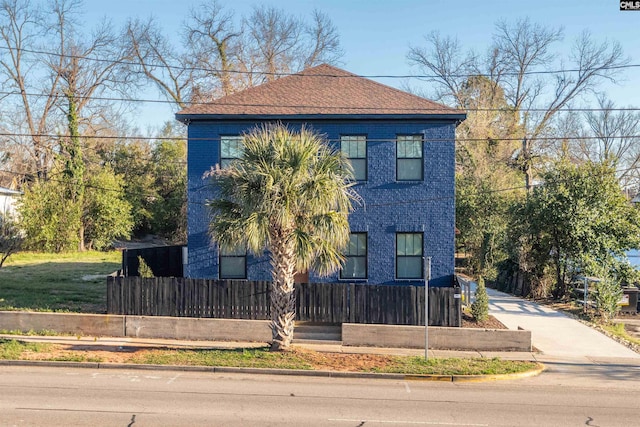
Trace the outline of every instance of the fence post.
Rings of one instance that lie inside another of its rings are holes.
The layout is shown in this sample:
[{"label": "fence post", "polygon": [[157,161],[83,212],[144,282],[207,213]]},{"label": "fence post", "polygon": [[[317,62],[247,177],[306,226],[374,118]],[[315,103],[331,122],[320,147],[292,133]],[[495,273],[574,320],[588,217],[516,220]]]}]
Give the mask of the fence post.
[{"label": "fence post", "polygon": [[425,264],[425,359],[428,359],[429,335],[428,337],[429,312],[429,283],[431,271],[431,257],[427,257]]},{"label": "fence post", "polygon": [[588,281],[586,276],[584,279],[584,299],[583,310],[586,314],[587,311],[588,295]]},{"label": "fence post", "polygon": [[128,261],[128,251],[125,247],[122,252],[122,268],[123,276],[129,276]]}]

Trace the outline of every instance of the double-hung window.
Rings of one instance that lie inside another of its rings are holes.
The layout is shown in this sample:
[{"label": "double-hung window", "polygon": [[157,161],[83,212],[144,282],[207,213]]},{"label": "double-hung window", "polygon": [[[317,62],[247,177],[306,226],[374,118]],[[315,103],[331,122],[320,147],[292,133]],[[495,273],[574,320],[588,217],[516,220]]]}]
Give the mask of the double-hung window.
[{"label": "double-hung window", "polygon": [[341,138],[341,150],[349,159],[353,168],[355,180],[360,181],[367,181],[367,147],[366,136],[362,135],[343,135]]},{"label": "double-hung window", "polygon": [[345,263],[340,273],[340,279],[367,279],[367,233],[361,232],[355,232],[350,234],[349,244],[344,254],[345,258]]},{"label": "double-hung window", "polygon": [[396,279],[423,279],[423,233],[396,233]]},{"label": "double-hung window", "polygon": [[423,139],[422,135],[398,135],[396,145],[396,177],[397,181],[423,181]]},{"label": "double-hung window", "polygon": [[238,158],[242,157],[242,136],[221,136],[220,143],[220,167],[224,168],[228,166],[233,161]]},{"label": "double-hung window", "polygon": [[238,247],[227,247],[221,244],[219,255],[219,279],[244,279],[247,277],[246,264],[246,249],[244,246]]}]

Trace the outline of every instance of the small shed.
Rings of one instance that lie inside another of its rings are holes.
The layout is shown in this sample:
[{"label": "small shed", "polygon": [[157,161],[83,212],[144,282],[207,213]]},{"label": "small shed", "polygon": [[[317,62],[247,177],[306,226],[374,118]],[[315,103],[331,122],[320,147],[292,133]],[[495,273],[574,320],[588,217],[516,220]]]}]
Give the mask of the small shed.
[{"label": "small shed", "polygon": [[0,215],[5,216],[15,217],[17,214],[16,210],[17,208],[17,202],[22,193],[19,191],[8,189],[9,188],[0,187]]}]

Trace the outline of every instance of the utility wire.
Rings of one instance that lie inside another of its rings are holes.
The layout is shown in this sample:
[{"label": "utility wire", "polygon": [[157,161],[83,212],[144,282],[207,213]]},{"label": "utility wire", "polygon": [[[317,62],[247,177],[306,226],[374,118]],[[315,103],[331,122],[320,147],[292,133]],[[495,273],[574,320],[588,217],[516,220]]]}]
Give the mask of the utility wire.
[{"label": "utility wire", "polygon": [[[169,141],[185,140],[192,141],[200,141],[219,142],[224,137],[182,137],[178,136],[172,137],[153,137],[131,136],[111,136],[88,135],[79,137],[82,139],[129,140]],[[454,142],[473,142],[487,142],[488,140],[505,141],[516,141],[520,142],[524,139],[521,137],[499,138],[467,138],[454,137],[450,138],[426,138],[424,142]],[[605,138],[601,136],[558,136],[556,137],[539,137],[531,138],[527,137],[527,141],[562,141],[600,140]],[[50,138],[55,139],[68,137],[68,135],[48,134],[18,133],[0,132],[0,137],[33,137]],[[612,135],[606,137],[606,139],[631,139],[640,138],[640,135]],[[396,142],[396,138],[367,138],[367,142]],[[327,142],[340,142],[340,139],[328,139]]]},{"label": "utility wire", "polygon": [[[196,141],[219,142],[222,138],[210,138],[206,137],[198,138],[176,137],[152,137],[130,136],[105,136],[91,135],[89,136],[82,136],[79,138],[90,140],[102,140],[100,139],[123,141],[129,140],[156,141]],[[579,136],[574,137],[539,137],[528,140],[531,141],[545,141],[562,143],[566,141],[596,141],[604,139],[600,136]],[[0,136],[25,138],[34,137],[44,137],[54,139],[66,138],[66,135],[50,134],[30,134],[0,133]],[[476,143],[487,142],[488,138],[455,138],[456,143],[463,142]],[[81,144],[81,149],[92,151],[98,154],[111,151],[85,144]],[[607,136],[606,139],[640,139],[640,135],[614,135],[612,136]],[[396,138],[370,138],[367,142],[381,142],[396,143]],[[521,142],[523,138],[496,138],[496,140],[505,142],[509,141],[516,142]],[[441,142],[452,142],[452,139],[427,139],[426,142],[438,143]],[[186,165],[189,163],[185,160],[178,160],[167,163],[179,165]],[[51,147],[42,147],[51,151],[55,155],[61,155],[62,153],[51,149]],[[329,139],[328,143],[339,143],[340,139]]]},{"label": "utility wire", "polygon": [[[98,186],[89,184],[84,184],[85,189],[86,188],[96,189],[100,190],[114,192],[118,193],[122,195],[131,194],[143,197],[149,197],[149,198],[162,196],[157,193],[129,192],[124,185],[121,189]],[[27,174],[4,170],[0,170],[0,173],[4,173],[11,174],[17,176],[23,176]],[[46,181],[50,181],[58,183],[67,183],[71,181],[62,180],[49,177]]]},{"label": "utility wire", "polygon": [[[417,203],[422,203],[434,201],[439,201],[455,199],[455,195],[451,196],[444,196],[421,199],[405,200],[383,203],[365,204],[364,209],[370,207],[382,207],[402,205]],[[489,194],[521,190],[526,190],[528,186],[524,185],[483,191],[479,192],[479,195]],[[533,184],[532,187],[540,187],[552,185],[560,183],[566,183],[571,181],[568,179],[561,179]],[[623,169],[618,169],[613,171],[614,174],[622,173],[634,170],[640,170],[640,166],[636,166]],[[602,177],[606,175],[606,173],[595,175]]]},{"label": "utility wire", "polygon": [[[366,209],[370,207],[384,207],[432,202],[450,200],[455,200],[455,195],[446,195],[448,196],[431,197],[427,198],[404,200],[392,201],[392,202],[365,204],[360,208],[356,208],[355,210]],[[524,185],[517,186],[495,189],[479,192],[479,195],[483,195],[521,190],[526,190],[528,186]],[[570,179],[558,179],[558,180],[543,182],[531,185],[533,187],[540,187],[562,183],[570,182]],[[640,166],[626,168],[612,171],[616,174],[626,172],[633,170],[640,170]],[[200,202],[189,202],[189,204],[206,206],[208,203]],[[595,176],[605,176],[607,173],[603,173]],[[205,188],[207,186],[196,189],[197,190]]]},{"label": "utility wire", "polygon": [[[455,195],[442,196],[418,199],[404,200],[382,203],[376,203],[363,205],[362,208],[356,208],[356,210],[365,209],[372,207],[383,207],[423,203],[448,200],[455,200]],[[484,191],[480,194],[490,194],[514,191],[519,190],[527,190],[527,185],[515,186]],[[123,195],[127,192],[125,188],[117,189],[91,185],[86,184],[84,188],[89,188],[115,192]],[[559,179],[557,180],[544,182],[532,185],[534,187],[540,187],[569,182],[569,179]],[[639,166],[622,169],[613,170],[614,174],[627,172],[633,170],[640,170]],[[148,193],[134,192],[128,194],[133,194],[146,197],[156,197],[159,195]],[[6,170],[0,170],[0,173],[6,173],[16,175],[25,175],[23,174]],[[190,201],[189,204],[206,206],[208,203],[200,202],[194,202]],[[66,183],[67,181],[49,178],[50,181],[61,183]],[[605,176],[607,173],[604,173],[597,176]]]},{"label": "utility wire", "polygon": [[[199,105],[209,105],[239,107],[263,107],[267,108],[271,107],[286,108],[309,109],[320,108],[316,105],[302,104],[275,104],[253,103],[236,103],[213,101],[193,101],[188,103],[190,106]],[[393,111],[403,111],[414,112],[418,110],[426,112],[433,111],[442,111],[443,108],[448,108],[454,111],[450,114],[460,113],[483,112],[499,112],[512,114],[516,112],[509,108],[475,108],[463,109],[450,107],[443,105],[442,107],[424,108],[408,108],[394,107]],[[176,104],[175,101],[158,99],[133,98],[111,97],[103,97],[83,95],[76,95],[76,99],[88,99],[102,101],[141,103],[172,104]],[[605,111],[628,112],[640,111],[640,107],[593,108],[587,107],[566,107],[558,110],[560,112],[598,112]],[[338,110],[347,109],[367,111],[378,111],[380,107],[359,107],[335,105],[320,107],[326,109]],[[0,91],[0,95],[11,96],[22,96],[22,92],[12,91]],[[45,93],[25,93],[24,95],[35,97],[47,97],[52,95]],[[527,112],[545,112],[549,109],[541,108],[528,108]]]},{"label": "utility wire", "polygon": [[[164,63],[158,64],[154,64],[134,61],[114,60],[53,52],[33,49],[29,49],[21,48],[21,52],[62,57],[72,59],[82,59],[97,62],[103,62],[134,66],[145,66],[151,68],[163,68],[180,71],[199,71],[219,74],[224,73],[246,75],[265,75],[282,77],[300,74],[298,72],[276,72],[241,70],[226,70],[204,67],[198,67],[169,64]],[[622,64],[624,65],[578,69],[544,70],[521,72],[502,72],[500,76],[536,75],[559,74],[567,73],[625,69],[630,68],[640,68],[640,64]],[[305,77],[356,78],[379,78],[402,79],[412,78],[429,79],[439,78],[441,76],[436,75],[422,74],[414,74],[398,75],[388,74],[340,75],[328,73],[320,74],[305,75]],[[459,78],[465,78],[478,76],[493,77],[493,74],[477,73],[463,74],[452,74],[448,77]],[[17,49],[5,46],[0,46],[0,49],[7,50],[15,50]]]}]

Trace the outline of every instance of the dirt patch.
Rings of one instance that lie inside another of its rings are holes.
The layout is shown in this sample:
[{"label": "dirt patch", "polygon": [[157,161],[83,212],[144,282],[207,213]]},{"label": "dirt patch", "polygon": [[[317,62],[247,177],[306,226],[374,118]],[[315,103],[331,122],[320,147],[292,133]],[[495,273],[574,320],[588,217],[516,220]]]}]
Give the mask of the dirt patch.
[{"label": "dirt patch", "polygon": [[462,314],[462,328],[470,328],[493,329],[509,329],[493,316],[489,315],[486,320],[481,322],[477,322],[474,317],[464,312]]},{"label": "dirt patch", "polygon": [[106,346],[72,345],[64,345],[56,344],[50,346],[47,351],[32,352],[28,351],[22,354],[22,358],[26,360],[57,360],[87,362],[116,363],[126,363],[130,361],[134,355],[140,354],[151,349],[147,348],[128,346],[124,347]]},{"label": "dirt patch", "polygon": [[[102,346],[80,345],[68,345],[56,344],[51,346],[45,351],[33,352],[28,350],[22,354],[21,359],[26,360],[51,360],[84,362],[117,363],[121,364],[132,363],[133,359],[142,359],[145,355],[159,351],[155,348],[132,346]],[[392,360],[393,356],[369,354],[352,354],[319,352],[295,347],[291,352],[301,355],[304,360],[311,365],[314,370],[324,370],[348,372],[370,371],[387,366]],[[173,350],[170,348],[163,348],[159,350]]]},{"label": "dirt patch", "polygon": [[346,372],[355,371],[368,371],[377,368],[382,368],[388,365],[392,361],[392,356],[377,355],[371,354],[354,354],[334,353],[316,352],[299,348],[295,348],[294,352],[304,354],[305,358],[312,366],[314,370],[321,370],[342,371]]}]

